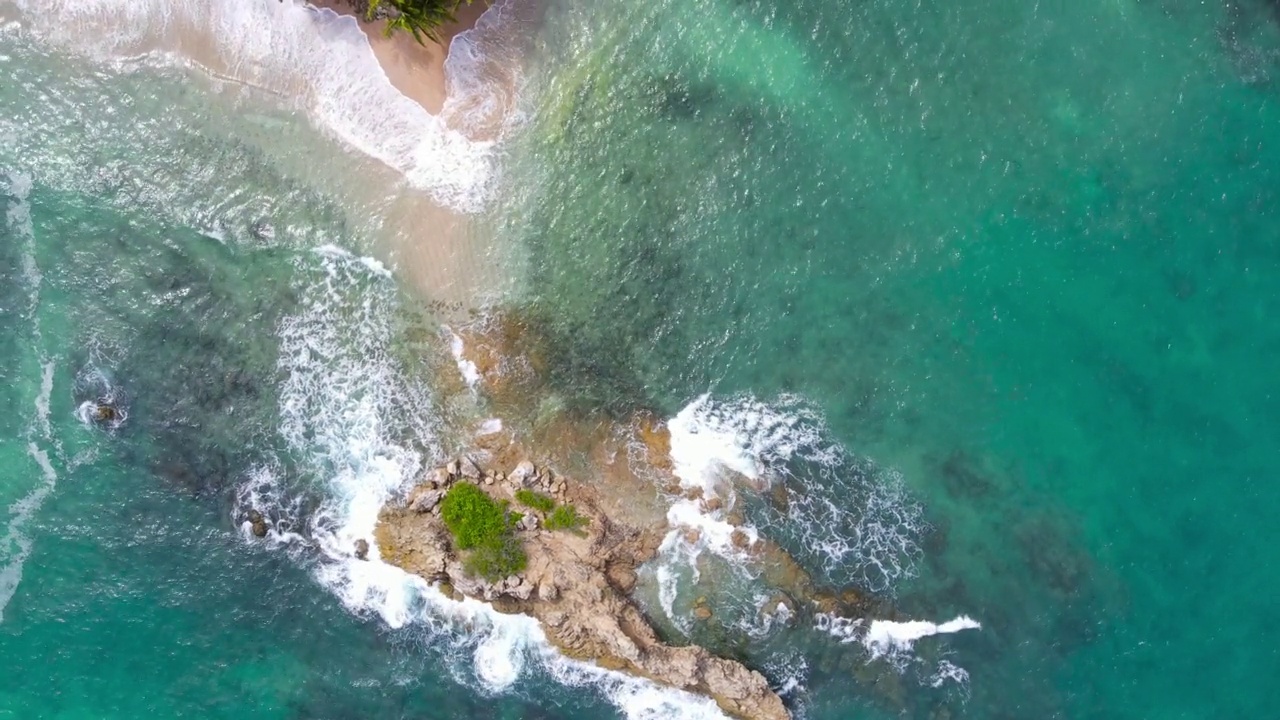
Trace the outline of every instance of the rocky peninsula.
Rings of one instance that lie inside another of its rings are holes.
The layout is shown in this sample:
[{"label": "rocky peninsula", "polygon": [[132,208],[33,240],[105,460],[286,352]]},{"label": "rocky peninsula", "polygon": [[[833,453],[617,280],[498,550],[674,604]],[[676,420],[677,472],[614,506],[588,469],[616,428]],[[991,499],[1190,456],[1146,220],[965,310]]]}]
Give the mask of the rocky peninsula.
[{"label": "rocky peninsula", "polygon": [[[506,471],[463,458],[431,471],[404,507],[385,508],[375,534],[383,560],[429,580],[459,600],[464,596],[487,601],[499,612],[527,614],[539,620],[549,640],[566,655],[651,679],[663,684],[711,697],[726,713],[748,720],[780,720],[791,716],[764,676],[733,660],[716,657],[699,646],[674,647],[662,641],[637,606],[627,597],[637,583],[637,567],[655,556],[662,534],[604,512],[593,490],[524,460]],[[528,557],[523,571],[491,580],[472,574],[442,516],[443,499],[458,483],[471,484],[505,507],[518,507],[523,511],[513,530]],[[516,497],[522,490],[552,500],[560,507],[571,507],[579,521],[576,528],[548,529],[551,513],[520,505]]]},{"label": "rocky peninsula", "polygon": [[[566,655],[712,698],[727,714],[747,720],[781,720],[791,715],[764,675],[734,659],[719,656],[698,645],[675,645],[662,637],[633,596],[641,566],[655,558],[664,542],[698,542],[698,529],[672,526],[667,514],[674,501],[689,502],[738,529],[731,534],[734,549],[775,593],[767,605],[793,617],[796,611],[865,618],[876,601],[856,589],[822,589],[783,548],[748,529],[733,490],[706,496],[700,488],[684,488],[672,469],[670,432],[662,421],[642,409],[625,418],[577,415],[556,405],[546,374],[546,338],[536,327],[508,315],[484,317],[448,333],[455,366],[452,394],[505,417],[533,419],[523,423],[476,419],[473,434],[450,462],[427,471],[401,501],[383,507],[373,538],[379,559],[426,579],[452,598],[476,598],[505,613],[524,613],[538,620],[549,640]],[[715,609],[700,599],[691,612],[697,622],[710,622]],[[363,539],[355,550],[359,558],[372,553]],[[489,540],[478,539],[477,529],[490,534]],[[742,485],[744,492],[763,490]]]}]

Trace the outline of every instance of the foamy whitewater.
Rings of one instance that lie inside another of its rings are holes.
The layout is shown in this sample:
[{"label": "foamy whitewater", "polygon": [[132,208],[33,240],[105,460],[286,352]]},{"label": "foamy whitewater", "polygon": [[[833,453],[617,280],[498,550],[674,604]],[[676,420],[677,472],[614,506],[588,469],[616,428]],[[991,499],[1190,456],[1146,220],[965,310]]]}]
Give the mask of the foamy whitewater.
[{"label": "foamy whitewater", "polygon": [[[788,484],[787,526],[801,529],[802,546],[816,550],[816,559],[829,569],[846,568],[858,582],[880,593],[892,593],[895,583],[914,574],[920,551],[916,539],[924,528],[921,506],[909,499],[897,474],[876,471],[865,463],[852,462],[843,448],[831,440],[820,415],[798,397],[784,396],[769,404],[748,396],[721,401],[703,394],[669,421],[673,468],[683,488],[700,491],[703,498],[720,498],[724,507],[710,511],[701,500],[675,499],[667,517],[673,528],[663,542],[656,576],[661,606],[673,622],[686,631],[691,627],[686,614],[673,610],[682,580],[688,578],[689,588],[699,580],[698,557],[704,549],[729,562],[740,581],[754,576],[748,555],[731,542],[735,527],[724,520],[739,492],[765,492],[778,483]],[[816,628],[844,643],[861,642],[871,660],[885,658],[902,671],[913,661],[911,651],[916,641],[930,636],[980,628],[980,624],[965,615],[941,624],[924,621],[903,622],[842,618],[820,613]],[[755,636],[767,633],[786,609],[767,609],[737,629]],[[926,679],[936,686],[948,681],[967,684],[967,671],[945,660]],[[751,543],[759,537],[759,530],[748,525],[739,529]],[[755,605],[766,603],[767,595],[751,594]]]},{"label": "foamy whitewater", "polygon": [[[46,38],[70,50],[88,53],[100,60],[115,62],[145,57],[160,63],[193,64],[220,78],[246,84],[273,93],[302,110],[322,129],[355,149],[403,173],[407,180],[447,207],[466,212],[479,211],[490,197],[495,161],[493,140],[473,141],[393,88],[354,18],[292,0],[16,0],[24,21]],[[457,91],[484,98],[474,75],[461,58],[452,64]],[[459,98],[456,102],[484,105],[488,100]],[[472,39],[467,47],[478,48],[482,40]]]},{"label": "foamy whitewater", "polygon": [[[449,657],[469,659],[454,663],[452,670],[458,682],[501,694],[533,669],[568,686],[594,688],[610,699],[628,718],[724,718],[711,700],[565,658],[550,646],[535,619],[496,613],[487,604],[470,599],[454,601],[420,578],[381,561],[376,543],[371,543],[368,561],[354,558],[355,540],[372,540],[379,509],[406,491],[427,464],[441,460],[431,391],[416,381],[390,348],[398,296],[391,275],[375,261],[332,247],[322,247],[299,258],[299,288],[306,310],[282,322],[280,367],[285,377],[281,400],[281,431],[290,447],[306,461],[315,485],[308,488],[285,488],[280,467],[259,467],[239,488],[237,513],[255,509],[274,519],[267,539],[286,552],[314,565],[314,576],[354,613],[377,615],[393,629],[412,625],[424,630],[430,644],[450,648]],[[323,503],[310,517],[299,517],[304,506],[297,494],[317,490]],[[248,542],[248,523],[241,528]]]},{"label": "foamy whitewater", "polygon": [[[921,505],[910,499],[897,474],[872,468],[868,463],[851,458],[842,446],[831,440],[822,417],[801,398],[783,395],[770,404],[749,396],[719,400],[705,394],[689,404],[668,422],[674,471],[684,488],[701,492],[704,498],[722,498],[723,509],[708,512],[699,501],[676,500],[667,517],[674,527],[694,528],[701,532],[700,546],[726,558],[737,554],[730,540],[734,528],[723,520],[740,490],[760,493],[782,483],[788,495],[785,523],[801,532],[804,547],[813,550],[815,560],[842,580],[853,580],[875,592],[890,592],[897,581],[913,576],[920,551],[916,540],[924,527]],[[753,542],[759,532],[749,524],[743,528]]]}]

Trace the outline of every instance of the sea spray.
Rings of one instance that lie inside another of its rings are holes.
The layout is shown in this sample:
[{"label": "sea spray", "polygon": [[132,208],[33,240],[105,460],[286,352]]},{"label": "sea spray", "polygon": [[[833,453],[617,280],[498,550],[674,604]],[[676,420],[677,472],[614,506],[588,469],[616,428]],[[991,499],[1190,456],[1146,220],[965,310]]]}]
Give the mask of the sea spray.
[{"label": "sea spray", "polygon": [[818,613],[814,618],[814,630],[838,640],[842,644],[859,644],[866,650],[868,662],[882,660],[901,674],[914,666],[926,666],[918,676],[921,684],[937,688],[952,682],[967,694],[969,678],[968,671],[945,658],[932,664],[912,653],[916,643],[923,639],[939,635],[953,634],[967,630],[980,630],[982,625],[965,614],[943,623],[917,620],[905,621],[871,620],[841,617],[830,613]]}]

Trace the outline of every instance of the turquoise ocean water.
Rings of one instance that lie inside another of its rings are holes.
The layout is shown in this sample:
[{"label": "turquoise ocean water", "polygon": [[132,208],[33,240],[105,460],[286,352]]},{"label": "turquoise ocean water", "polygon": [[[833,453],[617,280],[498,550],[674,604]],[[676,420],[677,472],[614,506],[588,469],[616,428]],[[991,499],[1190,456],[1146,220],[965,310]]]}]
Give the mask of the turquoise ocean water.
[{"label": "turquoise ocean water", "polygon": [[[868,585],[905,617],[937,621],[968,614],[983,628],[919,641],[913,651],[878,660],[813,616],[756,633],[688,628],[649,602],[659,624],[749,660],[779,685],[799,717],[1144,718],[1271,717],[1278,711],[1267,681],[1280,675],[1274,614],[1280,367],[1280,16],[1268,2],[728,2],[552,1],[531,36],[518,127],[504,139],[478,224],[520,258],[518,287],[501,304],[540,319],[554,338],[553,383],[568,405],[600,411],[647,407],[752,434],[752,416],[794,429],[791,451],[768,446],[764,463],[793,496],[790,513],[748,501],[748,516],[823,579]],[[645,718],[694,716],[702,706],[549,661],[518,627],[442,609],[411,593],[406,607],[341,555],[361,517],[440,455],[450,416],[432,385],[438,319],[374,255],[378,205],[351,199],[367,177],[405,191],[334,126],[327,104],[298,105],[153,58],[81,57],[23,20],[0,31],[0,562],[0,718]],[[116,429],[82,421],[77,408],[108,396],[128,413]],[[258,543],[241,527],[247,507],[267,508],[274,537]]]}]

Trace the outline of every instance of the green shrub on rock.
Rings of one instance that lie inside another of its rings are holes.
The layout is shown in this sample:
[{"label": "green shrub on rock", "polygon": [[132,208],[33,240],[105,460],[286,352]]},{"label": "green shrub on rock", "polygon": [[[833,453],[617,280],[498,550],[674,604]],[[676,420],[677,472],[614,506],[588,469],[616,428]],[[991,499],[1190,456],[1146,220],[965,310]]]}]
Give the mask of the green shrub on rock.
[{"label": "green shrub on rock", "polygon": [[514,535],[514,527],[517,520],[508,510],[505,503],[498,503],[473,483],[459,482],[452,486],[441,502],[441,518],[451,534],[458,549],[471,551],[463,562],[467,572],[492,581],[521,572],[527,566],[527,556],[520,542]]},{"label": "green shrub on rock", "polygon": [[473,483],[460,482],[453,485],[441,502],[441,517],[453,536],[458,549],[465,550],[481,546],[487,541],[508,533],[512,526],[506,509]]},{"label": "green shrub on rock", "polygon": [[518,502],[529,507],[544,513],[548,513],[554,510],[556,504],[553,498],[544,494],[526,489],[520,489],[516,491],[516,498]]},{"label": "green shrub on rock", "polygon": [[509,534],[502,537],[491,540],[471,551],[464,560],[464,567],[469,575],[482,577],[491,583],[522,571],[527,567],[527,556],[521,544],[517,538]]},{"label": "green shrub on rock", "polygon": [[549,530],[567,530],[577,532],[588,523],[588,518],[579,514],[572,504],[557,506],[547,520],[545,526]]}]

